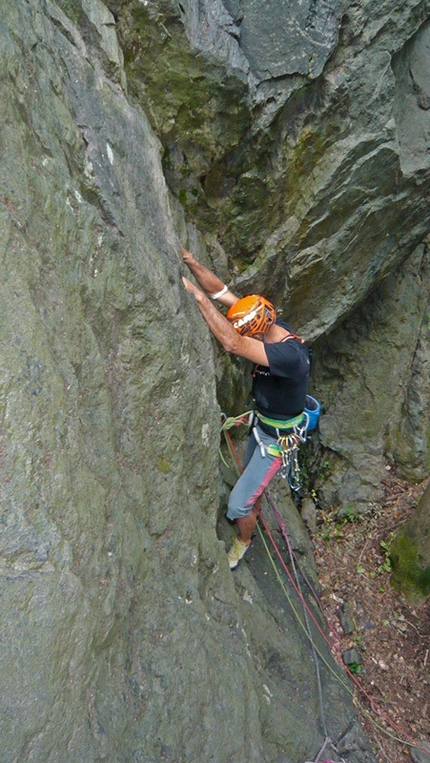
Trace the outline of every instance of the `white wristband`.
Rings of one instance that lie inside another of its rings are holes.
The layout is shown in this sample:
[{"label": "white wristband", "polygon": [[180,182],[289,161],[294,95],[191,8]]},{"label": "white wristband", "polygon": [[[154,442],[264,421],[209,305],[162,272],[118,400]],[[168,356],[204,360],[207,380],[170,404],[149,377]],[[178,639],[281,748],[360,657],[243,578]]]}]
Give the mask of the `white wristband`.
[{"label": "white wristband", "polygon": [[222,289],[218,292],[214,294],[211,294],[210,297],[211,299],[215,300],[224,295],[228,290],[228,286],[226,285],[224,285]]}]

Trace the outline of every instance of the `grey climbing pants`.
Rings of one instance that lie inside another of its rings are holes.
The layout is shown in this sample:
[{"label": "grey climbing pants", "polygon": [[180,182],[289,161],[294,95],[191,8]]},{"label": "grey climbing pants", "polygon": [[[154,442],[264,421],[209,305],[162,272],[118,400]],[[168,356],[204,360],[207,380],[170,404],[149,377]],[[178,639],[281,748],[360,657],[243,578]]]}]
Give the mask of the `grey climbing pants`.
[{"label": "grey climbing pants", "polygon": [[267,446],[277,443],[277,438],[266,434],[257,424],[256,428],[260,439],[264,447],[264,457],[253,430],[249,434],[244,460],[244,470],[231,492],[228,503],[227,518],[233,520],[249,515],[256,501],[282,466],[282,458],[267,454]]}]

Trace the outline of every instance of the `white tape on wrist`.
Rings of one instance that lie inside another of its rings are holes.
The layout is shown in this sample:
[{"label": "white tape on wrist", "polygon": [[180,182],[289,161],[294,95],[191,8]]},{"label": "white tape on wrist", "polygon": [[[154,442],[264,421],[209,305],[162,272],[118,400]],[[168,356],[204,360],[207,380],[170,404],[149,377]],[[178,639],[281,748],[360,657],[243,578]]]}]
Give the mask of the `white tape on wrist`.
[{"label": "white tape on wrist", "polygon": [[211,299],[215,300],[224,295],[228,290],[228,286],[226,285],[224,285],[222,289],[218,292],[214,294],[211,294],[210,297]]}]

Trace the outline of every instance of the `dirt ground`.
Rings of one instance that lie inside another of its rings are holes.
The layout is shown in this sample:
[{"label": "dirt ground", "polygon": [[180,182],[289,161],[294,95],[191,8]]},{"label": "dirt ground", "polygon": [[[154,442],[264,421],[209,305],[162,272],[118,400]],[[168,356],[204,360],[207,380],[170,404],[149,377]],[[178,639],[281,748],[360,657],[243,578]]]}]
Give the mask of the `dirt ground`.
[{"label": "dirt ground", "polygon": [[[404,763],[412,760],[410,743],[430,743],[430,599],[421,607],[409,605],[390,587],[390,565],[385,545],[390,537],[411,514],[429,479],[419,485],[413,486],[397,478],[394,472],[389,471],[384,481],[385,499],[372,514],[361,517],[350,515],[341,519],[329,512],[319,511],[319,524],[313,537],[320,581],[323,587],[322,604],[333,635],[334,647],[342,654],[349,649],[356,649],[350,655],[353,659],[350,669],[362,688],[356,690],[356,704],[360,709],[361,723],[380,763]],[[374,708],[369,696],[378,707]]]}]

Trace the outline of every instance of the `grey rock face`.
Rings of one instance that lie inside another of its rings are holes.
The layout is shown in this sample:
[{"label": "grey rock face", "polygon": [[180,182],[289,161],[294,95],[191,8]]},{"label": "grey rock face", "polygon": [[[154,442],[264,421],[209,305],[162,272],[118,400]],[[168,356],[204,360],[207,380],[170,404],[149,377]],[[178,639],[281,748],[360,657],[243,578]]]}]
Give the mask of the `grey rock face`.
[{"label": "grey rock face", "polygon": [[321,496],[327,503],[345,507],[355,505],[367,511],[381,494],[381,481],[387,465],[398,464],[411,479],[418,479],[427,473],[429,453],[427,437],[429,422],[428,394],[422,387],[429,361],[428,326],[424,317],[428,311],[429,289],[429,254],[426,246],[421,246],[400,271],[387,278],[346,322],[315,345],[315,374],[326,411],[320,420],[320,439],[328,448],[330,465],[321,484]]},{"label": "grey rock face", "polygon": [[429,125],[430,91],[428,81],[428,73],[430,69],[430,55],[429,50],[430,26],[427,21],[422,26],[412,40],[402,48],[395,58],[393,67],[398,85],[398,94],[395,111],[401,157],[402,171],[410,175],[420,170],[429,169],[429,159],[427,150],[429,137]]},{"label": "grey rock face", "polygon": [[430,763],[430,749],[429,745],[423,745],[428,749],[428,753],[420,749],[416,749],[412,748],[410,753],[414,763]]},{"label": "grey rock face", "polygon": [[[210,340],[193,303],[180,285],[179,247],[160,160],[160,146],[141,108],[130,101],[112,18],[99,0],[17,3],[2,3],[0,78],[2,113],[0,178],[1,272],[0,486],[1,492],[0,577],[1,698],[0,731],[2,763],[157,762],[162,760],[248,763],[286,759],[294,763],[317,752],[323,740],[315,670],[308,641],[277,588],[272,602],[273,573],[261,546],[256,545],[256,570],[246,563],[234,582],[215,530],[221,490],[218,459],[219,417]],[[350,696],[327,653],[331,670],[324,677],[328,730],[337,740],[356,716]],[[298,547],[307,548],[295,508],[283,500],[282,511],[297,523]]]},{"label": "grey rock face", "polygon": [[292,4],[284,0],[278,2],[270,1],[264,5],[254,0],[245,4],[239,0],[225,0],[224,4],[232,18],[236,28],[236,35],[239,47],[250,64],[250,69],[258,83],[295,74],[309,75],[314,78],[320,74],[335,46],[338,36],[338,27],[341,15],[341,4],[323,1],[317,2]]},{"label": "grey rock face", "polygon": [[[170,187],[183,204],[188,218],[200,229],[203,243],[218,262],[220,245],[233,282],[238,292],[265,292],[318,351],[328,335],[334,340],[324,364],[356,352],[356,327],[362,320],[362,310],[383,299],[384,308],[374,313],[373,355],[361,354],[358,374],[341,369],[346,405],[335,393],[337,377],[329,390],[315,363],[315,395],[325,398],[328,417],[321,429],[322,442],[337,461],[324,494],[363,508],[380,497],[380,480],[387,461],[398,464],[403,474],[420,480],[428,473],[430,454],[425,434],[430,408],[426,380],[428,357],[428,327],[425,288],[396,304],[387,291],[390,278],[416,279],[415,251],[426,239],[430,226],[428,192],[430,179],[427,152],[430,112],[427,108],[429,3],[410,0],[402,4],[388,0],[373,6],[350,3],[277,3],[275,18],[266,5],[238,2],[160,4],[156,15],[152,6],[113,0],[126,55],[126,67],[133,92],[146,107],[164,147],[164,170]],[[401,321],[401,362],[395,359],[398,336],[396,319]],[[385,330],[383,313],[394,311],[390,330]],[[385,360],[387,342],[395,373],[390,373]],[[355,422],[373,420],[371,428]],[[137,55],[137,39],[144,40]]]},{"label": "grey rock face", "polygon": [[[183,3],[183,14],[174,3],[163,3],[156,19],[149,4],[131,3],[126,11],[119,0],[111,3],[118,10],[131,81],[142,102],[150,105],[154,124],[166,149],[165,162],[169,182],[203,230],[216,229],[231,259],[240,269],[239,287],[243,290],[269,290],[282,308],[294,315],[298,327],[311,339],[319,336],[350,312],[379,281],[403,262],[428,233],[429,221],[424,188],[428,187],[428,175],[416,158],[412,172],[407,169],[418,132],[424,149],[428,113],[417,105],[416,84],[407,73],[419,69],[421,78],[426,80],[425,33],[427,4],[382,2],[373,16],[356,4],[277,3],[274,17],[269,5],[226,3],[228,18],[219,3]],[[137,34],[149,45],[150,28],[152,65],[145,54],[145,43],[135,56]],[[409,100],[414,101],[414,112],[418,118],[410,120]],[[158,39],[163,24],[166,30],[163,43]],[[308,65],[300,67],[298,51]],[[271,55],[278,68],[271,72]]]}]

